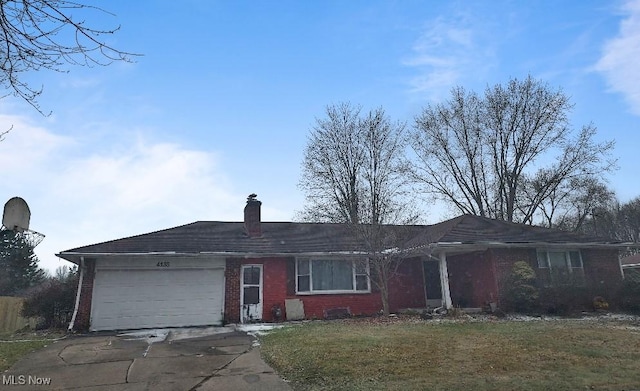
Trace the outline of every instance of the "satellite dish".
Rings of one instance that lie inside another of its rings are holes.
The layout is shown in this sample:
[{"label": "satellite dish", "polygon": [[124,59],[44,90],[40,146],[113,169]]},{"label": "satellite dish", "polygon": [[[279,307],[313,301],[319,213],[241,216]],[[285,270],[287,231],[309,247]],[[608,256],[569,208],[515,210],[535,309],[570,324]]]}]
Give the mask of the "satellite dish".
[{"label": "satellite dish", "polygon": [[25,200],[19,197],[13,197],[7,201],[7,202],[4,206],[2,225],[7,229],[22,232],[29,229],[30,215],[31,215],[30,210]]}]

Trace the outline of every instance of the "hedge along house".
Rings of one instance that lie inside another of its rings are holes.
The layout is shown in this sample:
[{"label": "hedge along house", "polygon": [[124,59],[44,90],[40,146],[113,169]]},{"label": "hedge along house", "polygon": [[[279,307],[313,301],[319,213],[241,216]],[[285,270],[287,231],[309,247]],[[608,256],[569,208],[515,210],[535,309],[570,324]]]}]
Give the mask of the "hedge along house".
[{"label": "hedge along house", "polygon": [[[75,310],[70,328],[91,331],[208,325],[242,322],[324,318],[340,315],[368,315],[379,313],[382,307],[381,296],[374,281],[365,246],[351,226],[344,224],[261,222],[260,215],[261,202],[250,196],[244,210],[244,222],[217,222],[201,221],[169,229],[64,251],[57,255],[80,266],[80,278]],[[389,283],[389,302],[391,310],[445,306],[484,307],[493,302],[499,306],[504,300],[504,279],[515,262],[524,260],[537,270],[540,286],[559,284],[569,276],[598,295],[615,288],[622,278],[618,252],[623,243],[581,236],[560,231],[466,215],[434,225],[408,226],[383,226],[384,231],[403,234],[402,246],[388,249],[406,254]]]}]

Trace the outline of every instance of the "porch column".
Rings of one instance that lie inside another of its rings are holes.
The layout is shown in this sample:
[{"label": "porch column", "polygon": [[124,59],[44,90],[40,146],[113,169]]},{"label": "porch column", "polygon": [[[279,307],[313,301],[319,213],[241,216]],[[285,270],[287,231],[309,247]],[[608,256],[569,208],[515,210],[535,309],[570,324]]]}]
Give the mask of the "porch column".
[{"label": "porch column", "polygon": [[442,294],[443,306],[448,309],[452,307],[452,303],[450,293],[448,274],[448,270],[446,257],[446,253],[441,253],[439,258],[440,260],[439,264],[440,268],[440,276],[441,280]]}]

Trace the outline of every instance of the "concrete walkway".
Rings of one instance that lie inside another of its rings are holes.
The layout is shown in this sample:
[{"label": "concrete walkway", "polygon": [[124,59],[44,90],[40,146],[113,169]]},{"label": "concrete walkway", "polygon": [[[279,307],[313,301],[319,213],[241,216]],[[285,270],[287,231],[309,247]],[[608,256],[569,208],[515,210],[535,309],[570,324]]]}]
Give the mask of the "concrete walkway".
[{"label": "concrete walkway", "polygon": [[136,335],[93,335],[72,337],[58,341],[25,357],[2,375],[1,389],[31,390],[74,389],[102,391],[115,390],[290,390],[289,385],[283,380],[261,359],[259,348],[254,345],[254,338],[245,333],[218,328],[213,335],[200,329],[170,331],[163,335],[146,332]]}]

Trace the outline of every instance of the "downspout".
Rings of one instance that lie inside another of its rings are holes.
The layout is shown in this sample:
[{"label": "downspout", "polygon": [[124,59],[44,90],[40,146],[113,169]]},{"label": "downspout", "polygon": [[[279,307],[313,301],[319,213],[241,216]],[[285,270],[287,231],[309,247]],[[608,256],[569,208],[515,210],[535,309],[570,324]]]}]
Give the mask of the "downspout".
[{"label": "downspout", "polygon": [[84,258],[82,255],[80,258],[80,262],[79,269],[80,267],[80,272],[77,291],[75,302],[74,311],[70,323],[68,327],[68,331],[72,331],[74,327],[75,322],[79,306],[80,299],[84,273],[85,269]]}]

